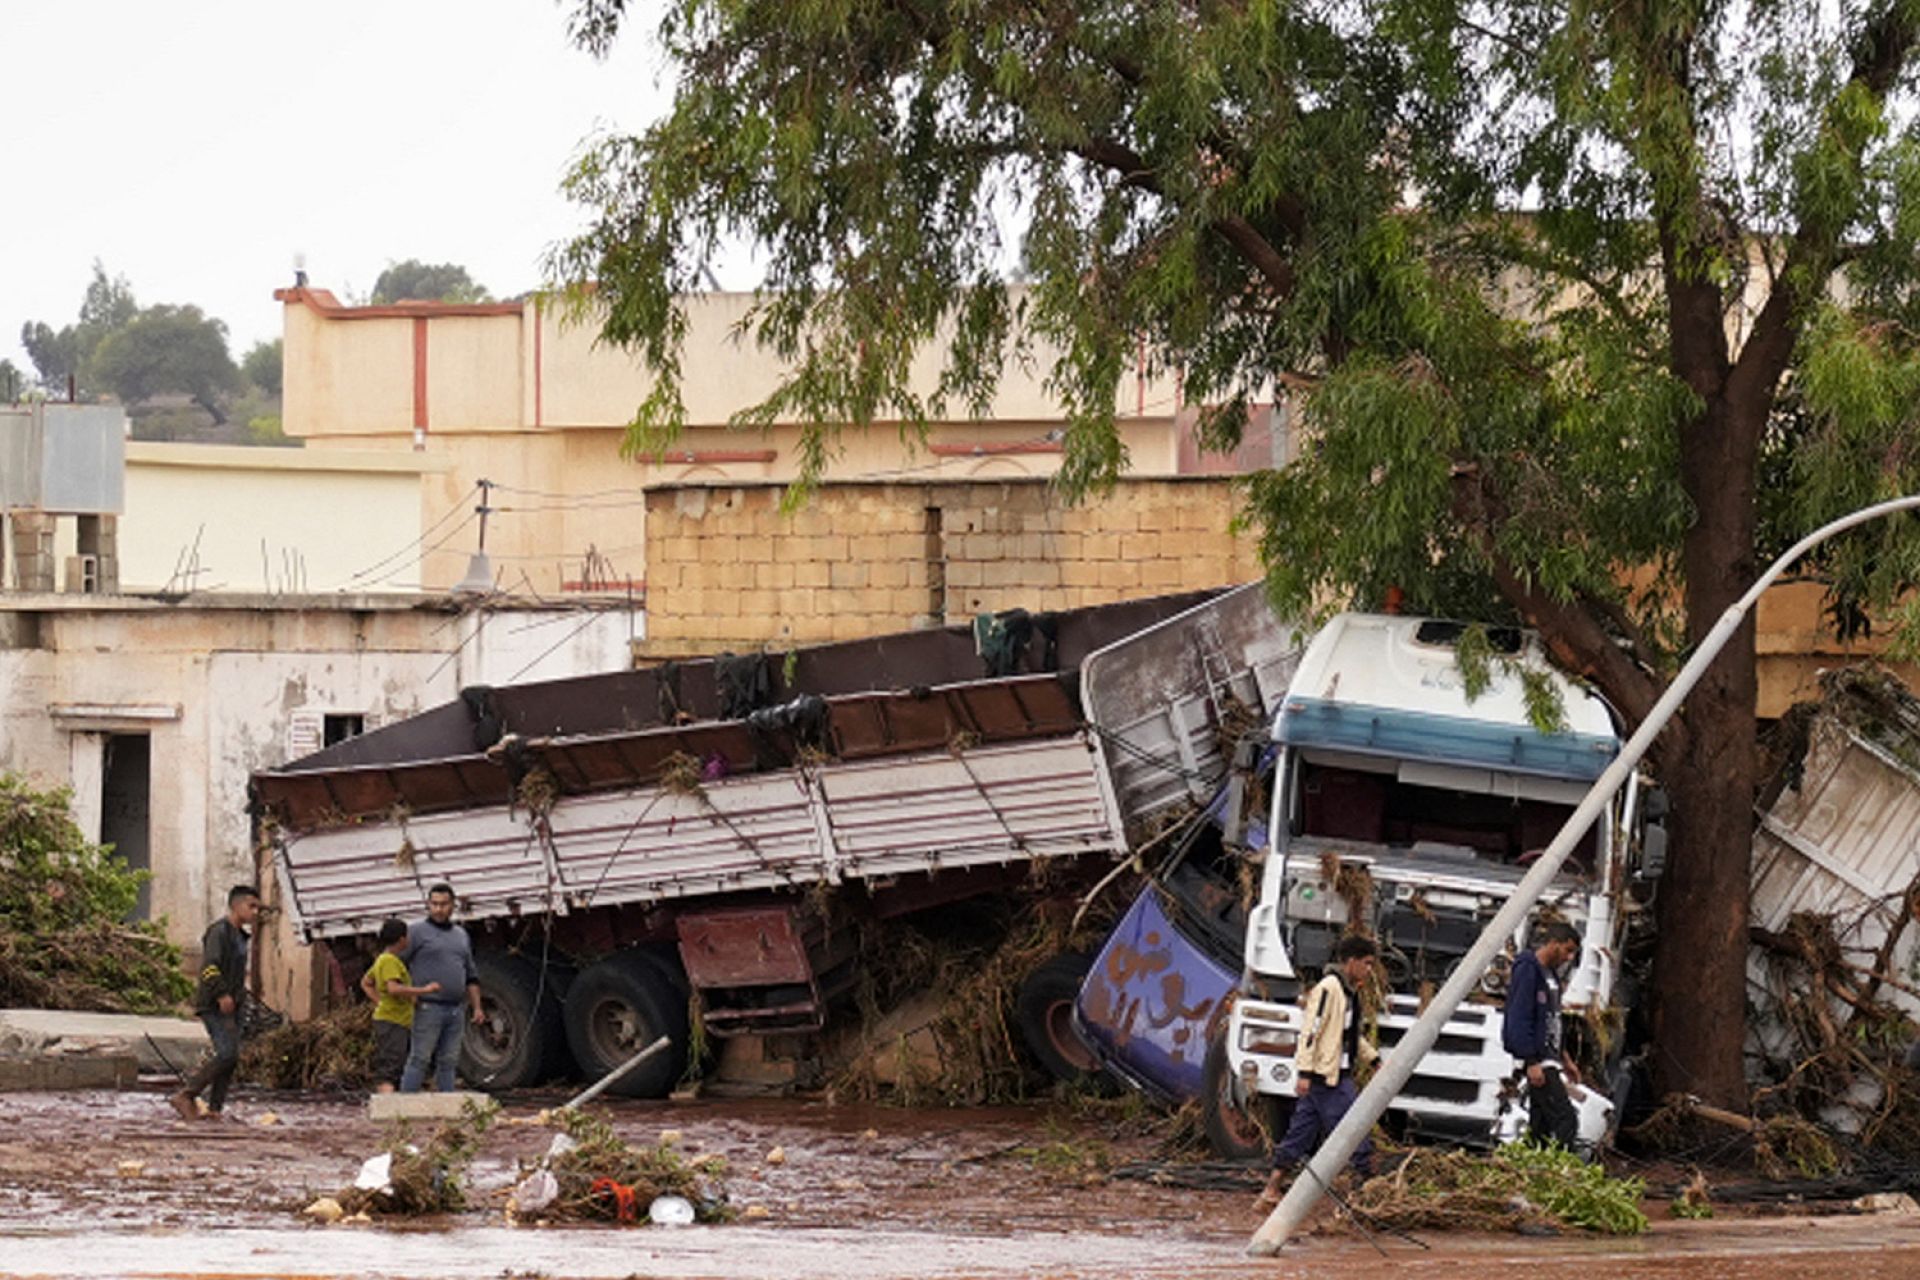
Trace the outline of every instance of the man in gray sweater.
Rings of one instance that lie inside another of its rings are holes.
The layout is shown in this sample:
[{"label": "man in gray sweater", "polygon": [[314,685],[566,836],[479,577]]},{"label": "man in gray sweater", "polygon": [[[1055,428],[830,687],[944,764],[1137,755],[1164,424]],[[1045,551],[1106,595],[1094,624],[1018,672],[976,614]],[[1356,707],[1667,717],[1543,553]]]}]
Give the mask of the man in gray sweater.
[{"label": "man in gray sweater", "polygon": [[428,918],[410,926],[407,965],[414,984],[423,987],[438,983],[438,992],[420,998],[415,1010],[410,1051],[399,1088],[402,1093],[418,1092],[431,1069],[437,1092],[453,1091],[464,1029],[462,991],[470,1020],[478,1025],[484,1018],[470,939],[465,929],[452,921],[456,898],[449,884],[437,883],[428,890]]}]

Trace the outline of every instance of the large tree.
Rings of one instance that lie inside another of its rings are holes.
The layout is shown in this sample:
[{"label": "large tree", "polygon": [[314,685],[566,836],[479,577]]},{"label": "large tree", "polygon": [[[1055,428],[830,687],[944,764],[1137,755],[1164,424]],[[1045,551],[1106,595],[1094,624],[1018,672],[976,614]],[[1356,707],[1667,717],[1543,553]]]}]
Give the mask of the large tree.
[{"label": "large tree", "polygon": [[86,366],[90,379],[131,405],[164,394],[186,395],[210,415],[217,426],[226,422],[224,398],[238,388],[241,377],[229,353],[225,323],[204,315],[197,306],[158,305],[141,311],[99,345]]},{"label": "large tree", "polygon": [[455,264],[428,264],[418,260],[410,259],[396,263],[390,263],[376,280],[371,298],[373,304],[387,304],[404,301],[453,302],[461,303],[490,301],[490,295],[486,288],[474,281],[465,267]]},{"label": "large tree", "polygon": [[[1562,665],[1592,681],[1631,724],[1643,717],[1677,663],[1792,534],[1864,501],[1920,487],[1920,150],[1912,131],[1918,2],[1365,0],[1343,5],[1263,0],[678,0],[656,34],[680,75],[673,110],[643,134],[590,148],[567,182],[593,221],[551,264],[661,376],[635,421],[637,443],[657,446],[683,421],[679,379],[685,301],[716,254],[745,241],[768,267],[748,328],[792,373],[740,422],[801,421],[812,475],[844,426],[930,419],[948,399],[980,405],[1008,359],[1041,351],[1070,417],[1063,476],[1071,489],[1098,489],[1126,463],[1114,424],[1115,384],[1142,342],[1210,411],[1203,429],[1230,442],[1249,402],[1292,387],[1309,432],[1296,463],[1255,478],[1248,491],[1277,599],[1288,608],[1377,603],[1395,586],[1419,609],[1534,625]],[[1654,1023],[1660,1081],[1723,1102],[1741,1101],[1747,882],[1755,776],[1756,657],[1750,622],[1659,741],[1654,761],[1673,798],[1674,857],[1659,897]],[[1920,521],[1867,530],[1820,560],[1839,624],[1856,630],[1920,578]],[[624,0],[577,0],[575,38],[602,52],[623,25]],[[932,343],[946,353],[939,395],[923,400],[908,385],[912,354]],[[1032,287],[1015,302],[1002,283],[1015,258]]]}]

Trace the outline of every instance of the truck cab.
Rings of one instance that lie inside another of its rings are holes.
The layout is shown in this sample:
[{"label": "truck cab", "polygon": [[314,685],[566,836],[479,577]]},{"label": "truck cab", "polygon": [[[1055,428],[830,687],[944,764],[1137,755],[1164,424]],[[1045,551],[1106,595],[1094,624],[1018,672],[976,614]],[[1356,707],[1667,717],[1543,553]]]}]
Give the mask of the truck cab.
[{"label": "truck cab", "polygon": [[[1471,690],[1456,650],[1466,628],[1430,619],[1343,614],[1332,619],[1309,643],[1270,728],[1278,753],[1257,900],[1248,916],[1240,991],[1213,1052],[1223,1061],[1203,1108],[1257,1111],[1295,1096],[1293,1055],[1300,1024],[1297,994],[1319,977],[1342,933],[1360,931],[1378,940],[1388,990],[1376,1018],[1383,1056],[1395,1045],[1621,746],[1613,718],[1601,699],[1552,670],[1534,644],[1516,632],[1492,633],[1484,687]],[[1478,993],[1457,1011],[1391,1108],[1411,1129],[1472,1139],[1514,1136],[1519,1129],[1512,1082],[1518,1067],[1500,1045],[1506,963],[1483,976]],[[1618,976],[1623,899],[1643,788],[1635,780],[1585,836],[1536,913],[1566,919],[1583,933],[1582,953],[1562,987],[1567,1025],[1612,1008]],[[1604,1137],[1612,1107],[1599,1089],[1588,1089],[1580,1105],[1583,1143]],[[1557,701],[1560,725],[1545,732],[1528,711]],[[1512,940],[1508,957],[1527,942],[1523,933]]]}]

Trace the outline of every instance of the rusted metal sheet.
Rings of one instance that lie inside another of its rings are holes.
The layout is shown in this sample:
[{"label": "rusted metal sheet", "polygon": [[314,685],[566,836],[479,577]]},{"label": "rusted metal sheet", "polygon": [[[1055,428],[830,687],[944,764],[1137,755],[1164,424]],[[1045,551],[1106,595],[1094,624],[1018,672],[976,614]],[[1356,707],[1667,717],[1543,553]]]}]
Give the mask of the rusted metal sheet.
[{"label": "rusted metal sheet", "polygon": [[[562,738],[624,735],[675,723],[717,721],[721,708],[713,659],[699,659],[643,669],[469,691],[486,703],[500,730],[527,738]],[[807,693],[830,698],[881,691],[922,689],[971,682],[986,677],[968,624],[798,648],[789,673],[785,655],[761,655],[773,704]],[[1052,631],[1051,643],[1040,629],[1021,654],[1019,674],[1073,673],[1089,654],[1213,597],[1220,588],[1035,615]],[[397,765],[461,756],[475,750],[475,716],[463,702],[453,702],[349,740],[287,766],[290,771]]]},{"label": "rusted metal sheet", "polygon": [[[1034,675],[908,692],[851,695],[827,700],[832,754],[846,760],[1069,734],[1078,728],[1078,710],[1056,676]],[[255,793],[267,813],[288,830],[310,830],[399,813],[424,814],[452,809],[507,804],[513,797],[508,758],[473,754],[401,764],[263,772],[254,778]],[[659,728],[607,736],[528,741],[524,763],[544,763],[565,796],[645,784],[657,779],[672,756],[689,756],[718,777],[789,767],[802,756],[801,747],[786,730],[756,730],[743,721],[725,721]]]},{"label": "rusted metal sheet", "polygon": [[1122,851],[1123,835],[1094,749],[1083,733],[1066,736],[856,760],[828,760],[800,769],[718,778],[692,788],[644,786],[560,796],[544,817],[502,805],[429,814],[392,810],[335,825],[281,830],[276,864],[299,924],[308,937],[365,933],[386,916],[416,911],[435,880],[454,884],[466,919],[485,919],[768,889],[799,889],[815,883]]},{"label": "rusted metal sheet", "polygon": [[796,927],[791,910],[779,908],[749,908],[686,913],[678,917],[679,949],[689,981],[697,989],[757,987],[785,984],[811,984],[813,972],[804,938]]}]

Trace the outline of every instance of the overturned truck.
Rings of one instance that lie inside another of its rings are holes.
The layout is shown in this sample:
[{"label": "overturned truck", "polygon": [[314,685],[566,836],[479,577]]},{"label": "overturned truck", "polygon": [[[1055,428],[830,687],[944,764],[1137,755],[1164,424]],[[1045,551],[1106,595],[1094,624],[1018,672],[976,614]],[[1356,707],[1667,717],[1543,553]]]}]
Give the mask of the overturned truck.
[{"label": "overturned truck", "polygon": [[[466,1039],[461,1074],[482,1088],[515,1088],[577,1068],[595,1078],[663,1034],[674,1049],[621,1079],[626,1093],[657,1097],[681,1078],[693,1042],[692,1005],[707,1036],[817,1031],[855,977],[855,936],[846,915],[883,920],[1019,885],[1039,862],[1100,876],[1159,811],[1206,796],[1226,771],[1221,729],[1242,702],[1258,708],[1283,684],[1284,640],[1254,587],[1033,615],[1015,611],[961,627],[512,687],[466,689],[459,701],[253,777],[253,806],[280,890],[302,938],[328,948],[349,984],[370,953],[364,942],[388,915],[417,916],[431,883],[451,882],[476,945],[485,1024]],[[1179,620],[1181,660],[1152,686],[1114,685],[1098,728],[1082,706],[1081,669],[1095,653]]]}]

